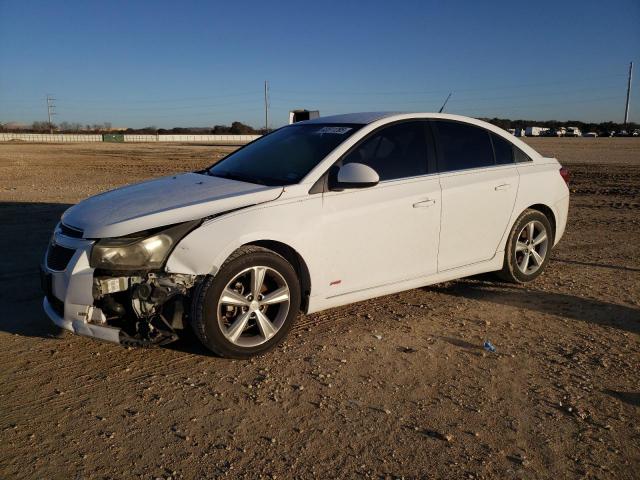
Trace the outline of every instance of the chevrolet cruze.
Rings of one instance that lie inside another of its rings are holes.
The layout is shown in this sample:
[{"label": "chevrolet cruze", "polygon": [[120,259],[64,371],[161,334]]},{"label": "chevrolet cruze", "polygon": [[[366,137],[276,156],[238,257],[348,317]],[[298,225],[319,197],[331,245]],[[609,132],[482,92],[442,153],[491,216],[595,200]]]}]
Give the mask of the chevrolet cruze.
[{"label": "chevrolet cruze", "polygon": [[75,333],[127,345],[156,345],[174,341],[182,330],[190,327],[205,346],[223,357],[244,358],[267,351],[284,339],[300,311],[308,313],[439,282],[492,271],[508,282],[530,282],[542,273],[565,229],[569,203],[566,172],[554,158],[546,158],[506,132],[481,120],[446,114],[361,113],[320,118],[285,126],[241,148],[208,169],[134,184],[91,197],[68,209],[55,229],[42,265],[45,311],[55,324]]}]

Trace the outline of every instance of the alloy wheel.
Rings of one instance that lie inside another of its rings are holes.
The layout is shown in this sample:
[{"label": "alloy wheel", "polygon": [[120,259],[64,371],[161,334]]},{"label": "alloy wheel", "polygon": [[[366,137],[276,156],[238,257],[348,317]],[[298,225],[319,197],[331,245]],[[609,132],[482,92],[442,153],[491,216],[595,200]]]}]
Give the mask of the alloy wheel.
[{"label": "alloy wheel", "polygon": [[241,271],[228,282],[218,301],[217,315],[220,328],[226,339],[233,344],[242,347],[254,347],[265,343],[278,332],[285,322],[290,306],[290,294],[289,287],[283,276],[279,272],[272,268],[264,266],[254,266]]},{"label": "alloy wheel", "polygon": [[536,272],[542,265],[548,253],[549,239],[547,231],[544,225],[539,220],[532,220],[524,226],[518,235],[515,247],[515,258],[518,269],[525,275],[530,275]]}]

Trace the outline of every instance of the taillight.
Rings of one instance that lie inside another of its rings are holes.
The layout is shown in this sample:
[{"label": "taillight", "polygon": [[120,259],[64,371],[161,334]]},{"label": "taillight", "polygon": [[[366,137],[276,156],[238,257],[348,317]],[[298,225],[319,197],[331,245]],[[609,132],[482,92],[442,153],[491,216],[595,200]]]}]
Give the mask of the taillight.
[{"label": "taillight", "polygon": [[561,167],[559,171],[560,174],[563,179],[567,185],[569,184],[570,176],[569,170],[567,168],[563,167]]}]

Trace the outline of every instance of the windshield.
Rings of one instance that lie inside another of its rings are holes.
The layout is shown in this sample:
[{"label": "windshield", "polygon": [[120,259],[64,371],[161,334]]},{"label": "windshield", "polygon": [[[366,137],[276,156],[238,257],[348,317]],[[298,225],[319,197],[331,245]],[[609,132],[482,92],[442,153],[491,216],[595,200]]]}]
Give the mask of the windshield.
[{"label": "windshield", "polygon": [[288,125],[234,152],[208,170],[209,175],[272,186],[289,185],[297,183],[313,169],[318,163],[362,126],[354,124],[314,124]]}]

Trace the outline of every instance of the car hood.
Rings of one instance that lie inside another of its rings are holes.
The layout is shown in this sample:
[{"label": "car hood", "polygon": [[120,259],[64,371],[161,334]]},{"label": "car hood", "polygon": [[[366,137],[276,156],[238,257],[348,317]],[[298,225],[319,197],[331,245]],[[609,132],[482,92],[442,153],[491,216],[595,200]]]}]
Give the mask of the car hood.
[{"label": "car hood", "polygon": [[283,191],[283,187],[271,187],[194,173],[187,173],[157,179],[123,187],[91,197],[68,209],[62,216],[62,222],[66,225],[84,231],[83,238],[101,238],[121,236],[149,229],[197,219],[235,209],[275,200]]}]

